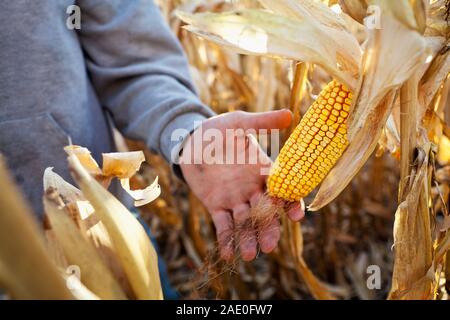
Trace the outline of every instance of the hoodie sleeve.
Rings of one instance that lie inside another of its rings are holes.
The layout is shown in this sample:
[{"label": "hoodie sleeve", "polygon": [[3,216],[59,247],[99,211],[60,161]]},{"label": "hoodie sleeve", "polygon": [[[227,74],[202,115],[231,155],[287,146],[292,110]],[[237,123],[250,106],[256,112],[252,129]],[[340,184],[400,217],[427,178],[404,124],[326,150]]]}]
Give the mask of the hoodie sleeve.
[{"label": "hoodie sleeve", "polygon": [[152,0],[78,0],[77,4],[81,10],[81,28],[78,33],[87,60],[87,68],[98,96],[102,105],[109,110],[118,129],[127,137],[143,141],[153,151],[162,154],[168,162],[174,163],[173,155],[178,155],[183,140],[203,121],[214,114],[209,108],[202,104],[197,96],[190,77],[187,60],[179,43],[163,19],[159,9]]}]

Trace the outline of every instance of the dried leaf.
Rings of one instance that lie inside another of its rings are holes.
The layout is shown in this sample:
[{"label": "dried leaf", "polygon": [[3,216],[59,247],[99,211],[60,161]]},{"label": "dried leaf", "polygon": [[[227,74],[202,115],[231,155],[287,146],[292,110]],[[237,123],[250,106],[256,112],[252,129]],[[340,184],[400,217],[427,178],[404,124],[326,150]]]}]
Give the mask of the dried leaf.
[{"label": "dried leaf", "polygon": [[142,151],[107,153],[103,153],[103,167],[101,170],[95,161],[91,156],[89,150],[85,148],[77,146],[69,146],[64,149],[69,154],[73,153],[77,157],[84,168],[99,181],[101,182],[104,187],[108,186],[113,177],[119,178],[123,189],[135,200],[134,204],[136,207],[145,205],[156,199],[161,193],[160,187],[158,183],[158,179],[155,179],[153,183],[144,189],[131,190],[129,179],[139,171],[141,164],[145,161],[145,157]]},{"label": "dried leaf", "polygon": [[43,181],[44,191],[50,189],[56,190],[62,198],[65,203],[73,203],[84,200],[84,197],[79,189],[78,189],[64,180],[63,178],[54,172],[52,167],[48,167],[44,172]]},{"label": "dried leaf", "polygon": [[63,274],[63,276],[67,284],[70,288],[71,292],[77,300],[99,300],[101,299],[97,296],[84,285],[76,275],[71,275],[69,276],[65,274]]},{"label": "dried leaf", "polygon": [[47,251],[53,263],[61,270],[66,270],[69,265],[69,264],[66,257],[65,256],[64,251],[61,245],[58,241],[54,232],[50,229],[47,229],[43,232],[45,233],[46,245]]},{"label": "dried leaf", "polygon": [[382,15],[390,15],[403,25],[409,29],[417,31],[423,33],[425,29],[426,11],[426,4],[424,0],[398,0],[394,1],[388,0],[369,0],[368,2],[372,5],[379,7]]},{"label": "dried leaf", "polygon": [[[361,50],[357,41],[353,35],[339,24],[332,25],[328,24],[311,23],[313,14],[306,5],[291,3],[298,9],[298,18],[283,16],[260,10],[242,10],[217,14],[213,13],[190,14],[178,12],[180,18],[189,24],[186,29],[204,38],[234,49],[241,53],[272,57],[281,57],[293,60],[318,64],[342,82],[346,84],[351,88],[355,88],[361,60]],[[330,9],[316,6],[315,9],[322,10],[324,15],[332,13]]]},{"label": "dried leaf", "polygon": [[81,281],[95,294],[102,299],[113,300],[118,300],[126,299],[125,295],[109,270],[103,262],[93,246],[87,240],[76,226],[72,220],[67,214],[62,206],[62,202],[58,205],[58,194],[55,190],[47,189],[44,199],[44,203],[45,211],[51,227],[63,249],[70,264],[78,266],[81,272]]},{"label": "dried leaf", "polygon": [[432,299],[432,292],[434,276],[428,272],[432,266],[432,243],[430,213],[428,209],[429,189],[429,155],[431,151],[431,143],[426,143],[420,148],[416,166],[417,170],[412,172],[410,182],[405,188],[405,193],[404,200],[399,206],[395,215],[394,234],[394,242],[395,258],[391,292],[390,293],[390,299]]},{"label": "dried leaf", "polygon": [[444,83],[449,76],[450,72],[450,47],[448,43],[446,48],[445,46],[434,58],[431,64],[421,80],[420,97],[420,101],[423,108],[420,115],[419,115],[421,120],[424,116],[426,110],[435,96],[439,89]]},{"label": "dried leaf", "polygon": [[[48,168],[44,174],[44,190],[51,188],[58,192],[66,206],[66,210],[70,211],[71,218],[76,222],[78,227],[85,237],[93,244],[103,261],[121,286],[127,297],[134,297],[128,280],[115,252],[109,235],[104,225],[97,217],[91,204],[87,201],[82,193],[79,189],[68,183],[61,177]],[[52,253],[53,260],[59,262],[58,265],[62,264],[63,266],[67,265],[65,256],[62,250],[60,243],[58,243],[53,231],[50,229],[45,231],[50,252]]]},{"label": "dried leaf", "polygon": [[[0,183],[2,192],[0,194],[0,282],[3,288],[15,299],[74,299],[46,251],[45,242],[42,232],[33,217],[31,210],[21,196],[20,192],[7,172],[1,157],[0,158]],[[30,265],[34,270],[30,273]]]},{"label": "dried leaf", "polygon": [[76,155],[80,162],[87,171],[93,176],[102,175],[102,171],[99,166],[95,159],[92,156],[90,151],[86,148],[79,146],[73,145],[69,145],[71,146],[67,146],[63,149],[65,150],[67,154],[72,154]]},{"label": "dried leaf", "polygon": [[145,161],[145,157],[143,151],[136,151],[132,152],[108,153],[103,153],[103,175],[111,177],[116,177],[120,179],[124,179],[131,178],[140,168],[141,164]]},{"label": "dried leaf", "polygon": [[137,207],[145,205],[153,201],[161,195],[161,189],[158,183],[158,178],[155,179],[153,183],[144,189],[135,190],[131,190],[130,185],[129,178],[120,180],[122,188],[135,200],[134,205]]},{"label": "dried leaf", "polygon": [[138,299],[162,299],[162,293],[157,262],[158,257],[154,248],[143,227],[131,213],[124,207],[122,203],[100,185],[86,170],[82,165],[75,154],[70,154],[68,160],[75,179],[78,183],[85,196],[93,206],[96,214],[104,224],[110,236],[117,254],[127,275],[135,294]]},{"label": "dried leaf", "polygon": [[[416,32],[409,29],[389,15],[383,18],[382,30],[373,30],[370,34],[364,57],[361,89],[354,99],[354,107],[348,120],[348,133],[349,145],[333,168],[322,183],[315,198],[310,206],[310,210],[317,210],[335,199],[362,167],[374,150],[393,106],[394,98],[394,91],[416,71],[421,64],[425,63],[426,51],[426,43],[423,37]],[[392,50],[400,45],[403,50]]]},{"label": "dried leaf", "polygon": [[438,146],[439,151],[437,157],[438,162],[442,164],[443,165],[450,164],[450,139],[445,136],[442,136],[439,143],[439,148]]},{"label": "dried leaf", "polygon": [[[350,143],[357,133],[361,129],[377,107],[382,99],[386,97],[387,93],[398,88],[421,66],[426,62],[426,58],[429,53],[425,39],[421,35],[414,31],[409,30],[400,23],[387,15],[382,21],[382,29],[378,30],[373,30],[370,34],[365,53],[363,65],[362,80],[362,86],[355,98],[355,105],[349,117],[348,123],[349,129],[348,136]],[[403,50],[392,50],[400,46]]]},{"label": "dried leaf", "polygon": [[367,5],[366,1],[362,0],[339,0],[339,3],[343,11],[349,15],[354,19],[360,23],[362,24],[365,21],[363,21],[366,16],[367,12]]},{"label": "dried leaf", "polygon": [[113,273],[114,277],[121,286],[127,297],[134,298],[134,294],[132,290],[128,279],[117,255],[110,236],[102,221],[100,221],[94,211],[94,209],[88,201],[78,201],[76,204],[76,208],[81,218],[81,228],[91,242],[95,247],[98,253],[111,272]]},{"label": "dried leaf", "polygon": [[450,27],[448,22],[446,19],[446,12],[448,5],[448,3],[446,7],[446,0],[437,0],[430,4],[427,17],[427,28],[424,35],[431,36],[436,36],[443,37],[448,39],[450,36]]}]

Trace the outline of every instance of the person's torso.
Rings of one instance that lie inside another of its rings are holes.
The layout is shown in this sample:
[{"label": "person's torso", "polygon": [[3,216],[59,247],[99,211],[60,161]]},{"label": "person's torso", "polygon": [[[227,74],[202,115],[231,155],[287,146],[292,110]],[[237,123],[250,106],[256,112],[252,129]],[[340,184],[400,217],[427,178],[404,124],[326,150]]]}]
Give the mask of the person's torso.
[{"label": "person's torso", "polygon": [[102,152],[109,152],[113,148],[106,119],[90,83],[86,69],[83,51],[76,32],[67,27],[66,21],[69,16],[66,12],[68,6],[74,4],[74,0],[1,0],[0,5],[0,20],[2,24],[0,31],[0,152],[5,158],[16,179],[37,211],[41,211],[42,183],[42,176],[46,167],[55,167],[55,172],[70,180],[67,169],[66,156],[63,149],[71,137],[72,143],[89,147],[97,160]]}]

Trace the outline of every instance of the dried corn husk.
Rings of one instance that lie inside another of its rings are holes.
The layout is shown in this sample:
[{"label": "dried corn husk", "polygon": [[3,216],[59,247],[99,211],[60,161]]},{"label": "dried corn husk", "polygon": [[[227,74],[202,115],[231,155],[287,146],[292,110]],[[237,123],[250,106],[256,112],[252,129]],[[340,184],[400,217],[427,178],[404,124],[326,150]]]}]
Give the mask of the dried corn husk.
[{"label": "dried corn husk", "polygon": [[357,21],[362,24],[367,14],[367,2],[364,0],[339,0],[339,3],[343,11]]},{"label": "dried corn husk", "polygon": [[76,155],[69,152],[69,164],[73,175],[80,187],[84,195],[94,207],[96,214],[103,223],[108,231],[114,247],[132,287],[135,294],[138,299],[162,299],[162,292],[159,277],[156,252],[141,224],[137,220],[119,201],[99,184],[84,168],[78,159]]},{"label": "dried corn husk", "polygon": [[99,300],[101,299],[97,296],[84,285],[76,275],[71,275],[63,274],[63,276],[65,280],[67,285],[70,289],[72,294],[74,295],[76,299],[81,300]]},{"label": "dried corn husk", "polygon": [[156,199],[161,192],[157,177],[148,187],[143,189],[131,190],[129,180],[140,168],[141,164],[145,161],[145,157],[143,151],[111,153],[103,153],[103,168],[101,169],[91,155],[90,151],[85,148],[77,146],[67,146],[65,149],[68,154],[72,153],[77,156],[77,157],[84,168],[106,187],[108,187],[113,177],[120,179],[122,188],[135,200],[134,204],[136,207],[145,205]]},{"label": "dried corn husk", "polygon": [[[420,34],[398,21],[387,11],[383,16],[381,30],[371,30],[365,51],[361,81],[363,85],[354,100],[354,106],[348,121],[349,130],[348,135],[349,145],[341,157],[322,183],[316,196],[309,208],[314,211],[319,209],[327,204],[337,197],[361,168],[375,149],[393,106],[395,96],[394,92],[425,62],[427,53],[426,41]],[[405,50],[391,50],[399,45]]]},{"label": "dried corn husk", "polygon": [[405,193],[404,200],[399,206],[395,216],[394,235],[394,240],[395,260],[391,291],[389,297],[391,299],[433,299],[434,275],[434,271],[432,263],[432,242],[430,214],[429,210],[430,178],[430,170],[429,165],[430,153],[432,152],[430,143],[426,143],[420,148],[417,163],[413,169],[408,183],[405,187]]},{"label": "dried corn husk", "polygon": [[[134,297],[127,278],[115,252],[109,235],[103,224],[96,215],[92,206],[86,199],[80,190],[68,183],[58,175],[53,172],[51,168],[47,168],[44,174],[44,190],[52,189],[56,191],[64,203],[66,209],[84,237],[90,241],[114,277],[121,286],[127,297]],[[64,254],[60,244],[56,238],[53,230],[47,228],[46,233],[48,246],[53,258],[57,263],[57,265],[62,265],[64,269],[68,266],[67,259]]]},{"label": "dried corn husk", "polygon": [[78,266],[81,272],[81,282],[85,285],[95,294],[100,298],[109,300],[126,299],[126,297],[120,286],[113,276],[96,251],[95,247],[85,238],[74,222],[69,216],[64,208],[62,203],[56,190],[50,188],[45,190],[44,205],[47,217],[51,227],[63,249],[69,263]]},{"label": "dried corn husk", "polygon": [[0,156],[0,182],[1,186],[0,201],[0,285],[15,299],[73,299],[74,297],[65,284],[57,269],[46,252],[43,235],[32,215],[31,211],[7,172],[3,162]]},{"label": "dried corn husk", "polygon": [[242,53],[256,55],[272,57],[279,57],[318,64],[343,83],[352,89],[356,88],[362,53],[361,49],[354,35],[346,28],[346,24],[329,8],[321,4],[314,4],[310,2],[300,2],[289,0],[281,1],[261,1],[264,6],[274,11],[274,13],[261,10],[248,9],[217,14],[213,13],[202,13],[193,15],[183,12],[178,12],[178,16],[187,23],[186,29],[204,38],[234,49]]}]

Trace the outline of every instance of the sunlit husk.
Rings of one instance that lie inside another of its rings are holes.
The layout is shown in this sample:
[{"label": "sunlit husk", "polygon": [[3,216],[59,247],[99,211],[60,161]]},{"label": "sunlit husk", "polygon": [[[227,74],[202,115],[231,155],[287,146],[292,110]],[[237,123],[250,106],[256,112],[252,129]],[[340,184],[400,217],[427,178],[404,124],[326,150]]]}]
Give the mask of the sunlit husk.
[{"label": "sunlit husk", "polygon": [[432,249],[431,218],[429,209],[430,187],[430,155],[432,151],[430,143],[426,143],[420,148],[416,166],[411,172],[410,182],[406,186],[404,200],[399,206],[395,215],[394,236],[394,246],[395,258],[391,292],[389,298],[392,299],[433,299],[434,273],[432,269]]},{"label": "sunlit husk", "polygon": [[128,152],[106,153],[102,154],[103,162],[103,166],[101,169],[94,159],[93,159],[89,150],[79,146],[67,146],[65,149],[68,154],[73,153],[78,159],[84,168],[90,173],[107,188],[111,182],[112,178],[118,178],[122,187],[135,201],[134,205],[137,207],[145,205],[155,200],[160,195],[161,191],[157,177],[153,183],[143,189],[131,190],[130,183],[130,178],[135,175],[140,168],[145,159],[143,151]]},{"label": "sunlit husk", "polygon": [[362,0],[339,0],[339,3],[343,11],[352,17],[352,18],[360,23],[363,23],[367,13],[367,5],[366,1]]},{"label": "sunlit husk", "polygon": [[[134,297],[127,278],[116,254],[109,235],[104,225],[97,217],[92,206],[86,199],[80,190],[64,180],[57,174],[53,172],[51,168],[46,168],[44,175],[44,190],[52,189],[56,191],[61,198],[65,205],[65,209],[77,226],[84,237],[90,241],[103,261],[110,271],[125,293],[127,297]],[[56,265],[66,269],[68,265],[67,259],[61,246],[61,244],[56,237],[54,230],[50,229],[50,226],[46,226],[46,236],[48,249]]]},{"label": "sunlit husk", "polygon": [[145,160],[144,152],[140,151],[134,152],[107,153],[103,154],[103,162],[102,167],[103,175],[108,176],[112,176],[116,177],[120,179],[124,179],[132,177],[139,169],[141,165]]},{"label": "sunlit husk", "polygon": [[66,286],[63,279],[47,254],[43,235],[19,190],[15,185],[7,172],[1,157],[0,158],[0,205],[0,284],[13,299],[74,299],[74,297]]},{"label": "sunlit husk", "polygon": [[[415,31],[408,28],[387,14],[382,21],[383,29],[373,30],[370,34],[365,51],[361,76],[361,88],[357,95],[348,123],[349,130],[348,135],[349,145],[335,166],[322,183],[314,200],[310,206],[311,210],[318,210],[336,198],[358,172],[376,148],[377,143],[393,107],[395,96],[395,90],[405,81],[425,62],[427,51],[426,43],[423,37]],[[406,50],[392,50],[399,45]]]},{"label": "sunlit husk", "polygon": [[55,234],[58,241],[61,245],[70,264],[79,266],[81,274],[81,281],[95,294],[100,298],[109,300],[126,299],[126,297],[117,281],[114,279],[113,275],[104,263],[94,247],[83,235],[74,222],[69,216],[62,202],[56,189],[48,188],[44,200],[44,206],[49,223],[51,228]]},{"label": "sunlit husk", "polygon": [[64,274],[62,275],[71,291],[71,292],[77,300],[100,300],[100,298],[96,295],[84,285],[76,275],[70,275]]},{"label": "sunlit husk", "polygon": [[162,293],[157,262],[158,257],[154,248],[143,227],[138,221],[124,206],[124,205],[106,190],[86,171],[76,156],[72,153],[68,159],[73,175],[84,195],[94,208],[96,214],[106,227],[113,243],[113,245],[130,282],[132,288],[135,294],[138,299],[162,299]]},{"label": "sunlit husk", "polygon": [[130,178],[134,176],[140,168],[145,159],[144,153],[141,151],[136,151],[134,152],[129,152],[111,153],[103,154],[103,175],[110,177],[116,177],[120,179],[121,185],[122,187],[135,201],[134,205],[137,207],[145,205],[155,200],[160,195],[161,191],[160,187],[158,183],[158,178],[155,179],[153,183],[143,189],[131,190],[130,183]]},{"label": "sunlit husk", "polygon": [[[275,57],[279,57],[318,64],[343,83],[353,90],[356,86],[361,58],[361,48],[351,32],[346,30],[343,22],[330,23],[334,14],[328,7],[320,5],[309,7],[305,4],[286,0],[282,6],[274,2],[264,2],[264,4],[278,12],[274,13],[261,10],[243,10],[216,14],[212,13],[191,14],[178,12],[178,16],[187,23],[186,29],[199,35],[204,38],[247,54]],[[289,4],[296,11],[280,10]],[[323,15],[323,19],[312,19],[317,14]]]}]

